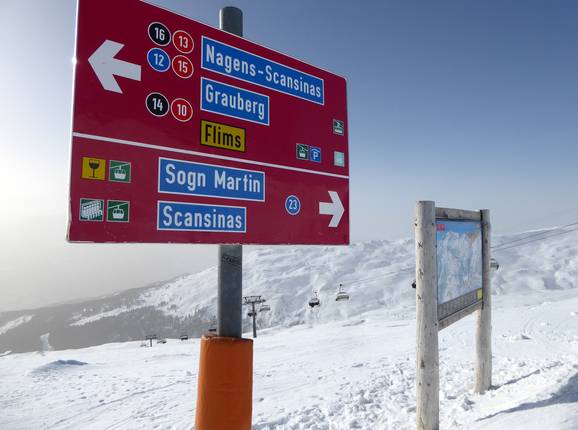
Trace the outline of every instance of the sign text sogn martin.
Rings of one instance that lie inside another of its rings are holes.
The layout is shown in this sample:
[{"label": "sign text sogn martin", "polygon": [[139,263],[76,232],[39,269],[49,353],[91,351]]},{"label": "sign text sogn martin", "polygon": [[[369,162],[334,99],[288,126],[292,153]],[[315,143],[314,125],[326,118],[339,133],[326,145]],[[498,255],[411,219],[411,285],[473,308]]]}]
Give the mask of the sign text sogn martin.
[{"label": "sign text sogn martin", "polygon": [[234,168],[222,166],[164,158],[160,157],[159,162],[159,180],[158,191],[162,193],[188,195],[244,200],[265,201],[265,174],[259,171]]}]

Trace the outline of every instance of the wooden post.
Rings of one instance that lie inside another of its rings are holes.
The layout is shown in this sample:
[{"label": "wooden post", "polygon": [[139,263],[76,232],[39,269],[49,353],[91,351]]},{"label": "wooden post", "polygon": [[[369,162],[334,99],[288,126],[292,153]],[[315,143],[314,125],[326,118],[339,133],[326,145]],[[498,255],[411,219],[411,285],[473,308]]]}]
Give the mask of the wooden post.
[{"label": "wooden post", "polygon": [[489,210],[481,210],[482,234],[482,284],[483,304],[482,308],[477,313],[477,317],[476,340],[475,344],[476,352],[475,375],[475,392],[482,394],[491,387],[492,372],[491,321],[491,284],[490,269],[491,247],[491,230]]},{"label": "wooden post", "polygon": [[435,216],[435,203],[431,201],[419,201],[416,205],[415,242],[416,254],[416,291],[417,335],[416,379],[417,387],[417,430],[439,430],[439,363],[438,340],[437,289],[436,225]]}]

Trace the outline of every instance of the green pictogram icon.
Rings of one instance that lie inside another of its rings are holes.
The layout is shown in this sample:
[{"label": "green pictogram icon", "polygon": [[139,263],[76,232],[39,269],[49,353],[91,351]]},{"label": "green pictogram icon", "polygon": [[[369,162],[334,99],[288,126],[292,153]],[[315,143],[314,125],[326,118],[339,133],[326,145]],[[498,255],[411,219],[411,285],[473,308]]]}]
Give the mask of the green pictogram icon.
[{"label": "green pictogram icon", "polygon": [[129,222],[130,210],[130,202],[126,201],[121,201],[109,200],[107,206],[107,222]]},{"label": "green pictogram icon", "polygon": [[114,182],[131,183],[131,163],[129,162],[111,160],[109,166],[109,181]]},{"label": "green pictogram icon", "polygon": [[308,160],[309,156],[309,149],[308,145],[304,144],[299,144],[298,142],[296,149],[296,153],[297,159]]},{"label": "green pictogram icon", "polygon": [[333,119],[333,132],[334,134],[343,136],[344,134],[344,121]]},{"label": "green pictogram icon", "polygon": [[104,200],[96,199],[88,199],[84,198],[80,200],[80,221],[104,221]]},{"label": "green pictogram icon", "polygon": [[334,152],[334,165],[340,167],[344,167],[345,165],[345,155],[343,152],[335,151]]}]

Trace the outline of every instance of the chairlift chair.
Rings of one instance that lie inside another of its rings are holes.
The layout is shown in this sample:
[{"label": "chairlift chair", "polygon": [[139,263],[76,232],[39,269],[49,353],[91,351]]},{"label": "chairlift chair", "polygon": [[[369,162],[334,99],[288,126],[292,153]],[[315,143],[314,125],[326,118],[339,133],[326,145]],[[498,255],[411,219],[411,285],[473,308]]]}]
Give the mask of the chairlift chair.
[{"label": "chairlift chair", "polygon": [[343,292],[343,286],[341,283],[339,286],[339,290],[336,296],[336,301],[345,301],[349,300],[350,297],[349,296],[344,290]]},{"label": "chairlift chair", "polygon": [[315,297],[313,297],[309,300],[308,304],[312,309],[320,306],[320,301],[318,297],[318,292],[316,291],[314,291]]},{"label": "chairlift chair", "polygon": [[259,310],[261,312],[267,312],[271,310],[271,307],[267,304],[262,304]]},{"label": "chairlift chair", "polygon": [[490,261],[490,268],[492,271],[496,271],[498,270],[500,266],[498,262],[495,258],[491,258]]}]

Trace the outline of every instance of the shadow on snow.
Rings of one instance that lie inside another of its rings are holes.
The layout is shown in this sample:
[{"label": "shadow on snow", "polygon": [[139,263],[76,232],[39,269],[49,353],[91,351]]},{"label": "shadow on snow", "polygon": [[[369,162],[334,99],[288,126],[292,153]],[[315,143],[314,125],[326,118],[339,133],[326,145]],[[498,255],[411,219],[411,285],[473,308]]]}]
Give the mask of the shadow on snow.
[{"label": "shadow on snow", "polygon": [[[558,404],[578,403],[578,373],[576,373],[568,380],[566,384],[559,389],[556,393],[554,393],[547,399],[534,402],[530,402],[524,403],[512,408],[497,412],[488,416],[479,419],[476,421],[481,421],[489,419],[501,414],[511,413],[552,406]],[[502,385],[507,385],[515,381],[511,381]],[[535,374],[536,372],[531,373]]]}]

